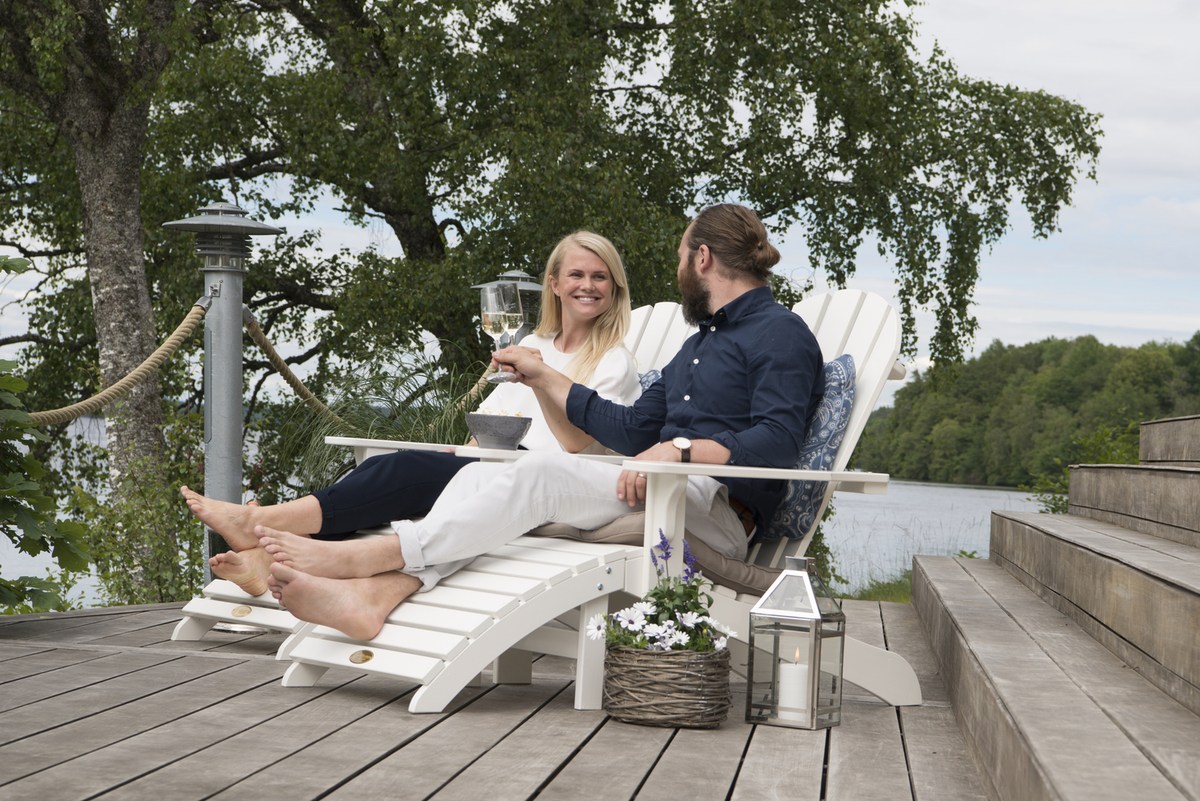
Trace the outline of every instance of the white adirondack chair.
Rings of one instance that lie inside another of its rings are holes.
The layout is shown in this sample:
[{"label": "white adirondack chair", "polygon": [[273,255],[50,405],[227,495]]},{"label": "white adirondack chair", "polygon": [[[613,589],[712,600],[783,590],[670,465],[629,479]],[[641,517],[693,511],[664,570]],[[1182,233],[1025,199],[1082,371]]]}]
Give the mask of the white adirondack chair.
[{"label": "white adirondack chair", "polygon": [[[353,641],[332,628],[304,624],[282,645],[278,656],[294,661],[283,679],[286,685],[309,685],[330,667],[351,667],[392,675],[422,684],[409,705],[412,712],[440,711],[479,671],[511,650],[549,653],[576,658],[576,708],[599,708],[602,694],[603,643],[587,640],[581,629],[564,627],[557,618],[576,608],[582,621],[607,607],[607,597],[619,591],[641,596],[657,578],[644,554],[657,540],[660,529],[678,539],[684,530],[684,488],[687,474],[828,481],[822,510],[835,490],[885,493],[887,475],[845,471],[847,462],[886,380],[904,376],[897,359],[900,334],[897,314],[880,296],[845,290],[805,300],[795,308],[814,330],[826,359],[849,352],[856,362],[856,397],[851,418],[831,471],[805,471],[716,465],[636,462],[636,469],[649,474],[647,508],[642,515],[640,547],[527,536],[483,557],[433,590],[401,604],[378,637],[369,642]],[[920,704],[921,696],[914,671],[899,655],[847,638],[843,676],[893,705]],[[692,331],[681,319],[677,303],[636,309],[628,343],[642,370],[664,366]],[[716,586],[712,614],[745,636],[749,629],[748,613],[758,595]],[[757,548],[750,558],[761,568],[763,589],[786,555],[802,555],[813,531],[802,537]],[[407,443],[330,437],[329,442],[351,446],[360,460]],[[528,670],[497,662],[496,676],[503,681],[528,681]],[[463,447],[458,453],[486,458],[519,459],[521,454]],[[446,622],[465,613],[471,617],[460,624]],[[560,570],[552,575],[543,567],[548,561]]]}]

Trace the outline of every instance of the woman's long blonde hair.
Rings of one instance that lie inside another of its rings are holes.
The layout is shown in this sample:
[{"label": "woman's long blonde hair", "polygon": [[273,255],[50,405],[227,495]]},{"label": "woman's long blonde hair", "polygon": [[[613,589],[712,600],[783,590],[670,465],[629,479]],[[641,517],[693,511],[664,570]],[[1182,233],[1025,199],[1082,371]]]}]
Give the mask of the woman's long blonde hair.
[{"label": "woman's long blonde hair", "polygon": [[587,382],[606,353],[614,347],[621,346],[630,324],[631,308],[628,282],[622,260],[614,245],[606,238],[590,231],[580,230],[566,236],[556,246],[550,255],[543,278],[543,291],[540,317],[535,333],[545,337],[555,337],[562,329],[561,301],[551,288],[551,277],[557,279],[567,250],[572,247],[580,247],[596,255],[606,266],[612,278],[612,304],[594,323],[587,340],[567,366],[565,374],[574,381],[581,383]]}]

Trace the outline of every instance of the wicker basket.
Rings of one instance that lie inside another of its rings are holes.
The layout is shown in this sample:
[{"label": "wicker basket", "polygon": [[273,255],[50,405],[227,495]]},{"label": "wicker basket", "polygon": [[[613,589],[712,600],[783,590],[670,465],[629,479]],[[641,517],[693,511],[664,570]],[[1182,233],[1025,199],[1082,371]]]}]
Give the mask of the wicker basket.
[{"label": "wicker basket", "polygon": [[697,728],[716,728],[726,717],[731,704],[729,651],[699,652],[686,650],[654,651],[624,647],[609,647],[605,657],[604,708],[609,715],[622,722],[653,726]]}]

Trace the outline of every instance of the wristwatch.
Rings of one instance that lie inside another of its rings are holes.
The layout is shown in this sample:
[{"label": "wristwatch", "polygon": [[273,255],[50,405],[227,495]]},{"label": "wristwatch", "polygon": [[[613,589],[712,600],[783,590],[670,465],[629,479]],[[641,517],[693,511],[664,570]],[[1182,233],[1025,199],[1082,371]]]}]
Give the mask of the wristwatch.
[{"label": "wristwatch", "polygon": [[690,439],[683,437],[676,437],[672,440],[672,444],[679,449],[681,456],[681,462],[688,463],[691,461],[691,451],[692,443]]}]

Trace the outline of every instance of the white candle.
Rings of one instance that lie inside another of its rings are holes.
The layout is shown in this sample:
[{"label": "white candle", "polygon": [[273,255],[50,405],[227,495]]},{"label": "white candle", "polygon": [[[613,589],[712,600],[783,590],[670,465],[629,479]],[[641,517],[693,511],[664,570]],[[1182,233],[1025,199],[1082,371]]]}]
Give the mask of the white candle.
[{"label": "white candle", "polygon": [[[778,715],[779,719],[800,722],[807,722],[808,665],[800,663],[781,663],[779,667],[779,688],[778,701],[780,709]],[[788,706],[792,709],[783,709]]]}]

